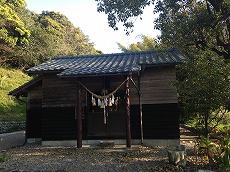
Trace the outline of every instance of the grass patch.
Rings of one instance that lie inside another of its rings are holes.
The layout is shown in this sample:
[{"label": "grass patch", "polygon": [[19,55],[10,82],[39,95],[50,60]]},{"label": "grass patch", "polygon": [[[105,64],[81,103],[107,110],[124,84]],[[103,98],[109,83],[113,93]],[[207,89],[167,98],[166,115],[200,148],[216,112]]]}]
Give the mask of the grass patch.
[{"label": "grass patch", "polygon": [[9,158],[6,152],[0,152],[0,162],[4,162],[8,160]]},{"label": "grass patch", "polygon": [[26,108],[25,103],[19,101],[14,97],[7,94],[14,89],[30,80],[31,80],[31,78],[20,70],[8,69],[0,68],[0,121],[16,121],[25,120],[25,112]]}]

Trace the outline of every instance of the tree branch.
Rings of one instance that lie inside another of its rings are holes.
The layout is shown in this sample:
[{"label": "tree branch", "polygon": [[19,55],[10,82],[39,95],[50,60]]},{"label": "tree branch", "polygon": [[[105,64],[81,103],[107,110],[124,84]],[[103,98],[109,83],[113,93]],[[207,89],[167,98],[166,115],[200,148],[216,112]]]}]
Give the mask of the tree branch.
[{"label": "tree branch", "polygon": [[211,50],[216,53],[220,56],[223,56],[225,60],[226,60],[230,59],[230,55],[226,52],[222,51],[220,51],[214,47],[209,50]]}]

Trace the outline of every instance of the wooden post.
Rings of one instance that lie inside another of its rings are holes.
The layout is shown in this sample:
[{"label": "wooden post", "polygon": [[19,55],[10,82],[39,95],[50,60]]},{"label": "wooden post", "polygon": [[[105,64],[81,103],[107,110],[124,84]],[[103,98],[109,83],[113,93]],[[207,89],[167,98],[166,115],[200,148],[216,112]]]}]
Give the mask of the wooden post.
[{"label": "wooden post", "polygon": [[82,146],[82,107],[81,107],[82,105],[81,100],[82,102],[81,91],[81,86],[82,85],[78,84],[78,88],[77,103],[77,148],[81,148]]},{"label": "wooden post", "polygon": [[131,148],[131,134],[130,119],[130,100],[129,85],[129,81],[130,79],[128,75],[127,80],[125,83],[125,90],[126,106],[126,146],[127,148]]},{"label": "wooden post", "polygon": [[143,118],[142,109],[141,94],[140,78],[140,73],[138,76],[138,80],[139,94],[139,105],[140,119],[140,123],[141,137],[141,145],[143,145]]},{"label": "wooden post", "polygon": [[142,114],[142,109],[141,94],[140,79],[140,74],[138,74],[138,86],[136,85],[132,78],[130,79],[137,90],[138,92],[139,97],[138,95],[139,99],[139,107],[140,111],[139,109],[140,115],[140,126],[141,134],[140,132],[141,136],[141,145],[143,145],[143,121],[142,123],[143,119]]}]

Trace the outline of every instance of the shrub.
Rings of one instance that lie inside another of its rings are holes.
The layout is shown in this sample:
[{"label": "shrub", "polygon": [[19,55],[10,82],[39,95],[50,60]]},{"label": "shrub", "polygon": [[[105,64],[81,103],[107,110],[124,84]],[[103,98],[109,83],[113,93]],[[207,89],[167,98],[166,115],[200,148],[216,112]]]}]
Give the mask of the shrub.
[{"label": "shrub", "polygon": [[198,150],[206,156],[210,164],[212,165],[216,164],[218,169],[218,172],[229,172],[230,170],[230,138],[222,138],[216,142],[216,143],[208,138],[204,138],[201,138],[198,145]]},{"label": "shrub", "polygon": [[230,138],[224,138],[220,145],[219,149],[219,153],[215,156],[215,159],[218,167],[218,171],[223,172],[229,172],[230,170]]}]

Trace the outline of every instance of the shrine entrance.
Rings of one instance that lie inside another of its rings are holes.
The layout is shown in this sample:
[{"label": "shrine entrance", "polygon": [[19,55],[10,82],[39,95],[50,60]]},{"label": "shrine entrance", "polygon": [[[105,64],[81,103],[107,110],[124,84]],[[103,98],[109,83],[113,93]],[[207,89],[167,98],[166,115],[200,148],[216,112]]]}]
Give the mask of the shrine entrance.
[{"label": "shrine entrance", "polygon": [[126,125],[125,104],[125,92],[119,90],[113,95],[109,98],[104,101],[102,101],[99,99],[95,98],[91,95],[89,93],[89,102],[88,104],[89,106],[88,111],[89,109],[88,116],[88,136],[92,138],[102,137],[105,138],[119,138],[124,137],[125,139],[126,133]]}]

